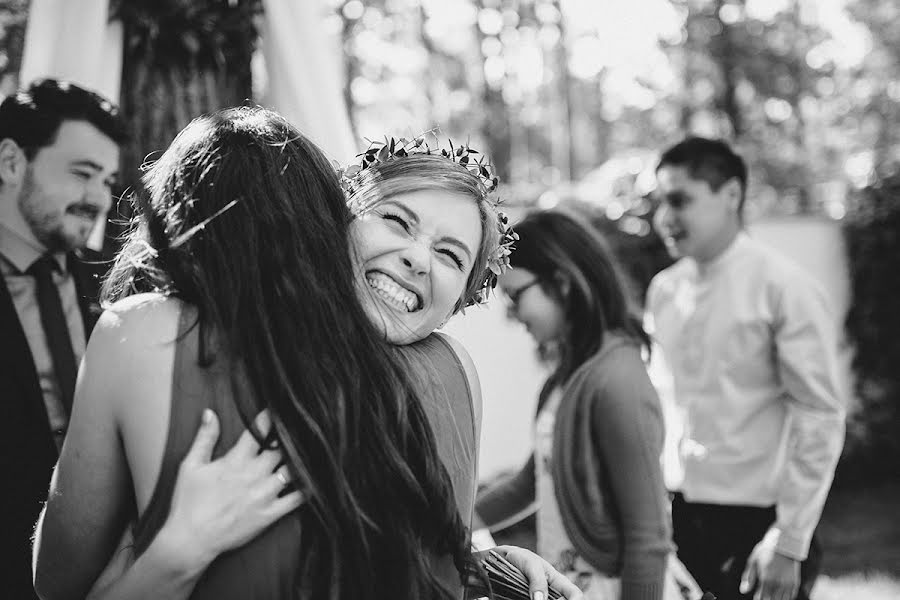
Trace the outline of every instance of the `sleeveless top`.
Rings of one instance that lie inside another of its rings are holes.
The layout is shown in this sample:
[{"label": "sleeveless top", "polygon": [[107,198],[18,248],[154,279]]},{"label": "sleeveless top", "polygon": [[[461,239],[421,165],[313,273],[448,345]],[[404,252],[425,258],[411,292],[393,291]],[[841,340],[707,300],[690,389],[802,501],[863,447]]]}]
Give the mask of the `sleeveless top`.
[{"label": "sleeveless top", "polygon": [[[199,327],[194,326],[197,311],[185,305],[181,311],[175,352],[168,433],[159,475],[149,503],[134,525],[134,556],[140,556],[155,538],[167,518],[180,463],[188,452],[200,423],[203,408],[212,408],[220,420],[220,436],[214,458],[223,455],[235,444],[245,427],[236,407],[232,385],[234,365],[227,360],[216,360],[208,369],[198,365]],[[471,392],[465,372],[455,352],[438,333],[421,342],[397,350],[428,391],[421,400],[423,409],[432,427],[438,451],[452,481],[463,523],[470,529],[475,497],[477,442]],[[302,535],[299,515],[297,510],[281,519],[245,545],[218,556],[200,578],[190,598],[194,600],[209,599],[231,599],[278,600],[294,598],[298,590],[306,587],[294,577],[299,564]],[[434,558],[434,570],[443,582],[463,596],[458,574],[450,557]],[[247,380],[239,375],[233,379],[239,394],[251,394]]]}]

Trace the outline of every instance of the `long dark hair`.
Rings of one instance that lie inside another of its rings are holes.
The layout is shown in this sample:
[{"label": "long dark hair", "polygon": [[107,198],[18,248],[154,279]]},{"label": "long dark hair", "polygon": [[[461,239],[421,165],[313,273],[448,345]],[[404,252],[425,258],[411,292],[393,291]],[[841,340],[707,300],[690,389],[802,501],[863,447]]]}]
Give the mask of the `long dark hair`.
[{"label": "long dark hair", "polygon": [[216,341],[201,344],[200,366],[218,360],[219,348],[240,361],[254,396],[235,400],[246,424],[260,408],[270,408],[276,439],[309,500],[299,510],[304,540],[298,572],[310,597],[369,599],[393,597],[434,598],[451,596],[433,574],[432,555],[452,555],[461,575],[471,570],[466,531],[459,515],[448,475],[438,456],[432,430],[405,374],[357,300],[348,245],[349,212],[335,173],[320,151],[276,113],[258,108],[235,108],[194,120],[143,177],[149,196],[136,198],[136,219],[104,287],[104,301],[113,301],[137,292],[162,291],[197,307],[201,339]]},{"label": "long dark hair", "polygon": [[531,213],[514,227],[520,238],[511,257],[512,268],[522,268],[534,273],[545,292],[556,300],[563,310],[567,327],[565,334],[559,342],[557,365],[542,393],[542,400],[552,388],[564,384],[574,371],[601,348],[606,333],[615,330],[634,339],[649,349],[649,338],[643,329],[639,314],[629,297],[626,281],[616,259],[599,233],[581,218],[556,210]]}]

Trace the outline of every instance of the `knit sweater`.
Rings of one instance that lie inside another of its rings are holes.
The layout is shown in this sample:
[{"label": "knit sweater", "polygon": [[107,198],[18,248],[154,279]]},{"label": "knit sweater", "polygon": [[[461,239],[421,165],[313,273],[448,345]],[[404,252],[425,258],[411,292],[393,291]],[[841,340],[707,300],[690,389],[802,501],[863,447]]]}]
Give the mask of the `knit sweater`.
[{"label": "knit sweater", "polygon": [[[552,466],[556,497],[567,534],[578,553],[600,573],[621,577],[622,591],[621,600],[658,600],[662,598],[667,556],[672,549],[668,510],[660,463],[664,429],[659,401],[646,373],[638,345],[622,335],[607,333],[602,347],[571,376],[565,386],[556,417]],[[479,519],[493,529],[510,524],[510,517],[515,514],[524,515],[535,499],[535,476],[533,456],[518,475],[491,488],[478,497],[476,508]]]}]

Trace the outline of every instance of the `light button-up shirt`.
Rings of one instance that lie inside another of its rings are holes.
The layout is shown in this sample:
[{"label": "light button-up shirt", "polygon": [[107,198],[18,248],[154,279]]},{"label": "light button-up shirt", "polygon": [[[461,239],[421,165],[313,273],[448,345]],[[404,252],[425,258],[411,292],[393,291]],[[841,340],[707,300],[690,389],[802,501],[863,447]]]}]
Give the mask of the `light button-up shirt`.
[{"label": "light button-up shirt", "polygon": [[837,320],[816,280],[784,257],[742,233],[717,259],[703,266],[686,257],[655,277],[647,294],[648,325],[672,375],[676,407],[683,417],[679,454],[683,475],[680,490],[688,501],[729,505],[776,506],[777,551],[800,560],[804,559],[829,489],[844,440],[844,408],[837,359]]}]

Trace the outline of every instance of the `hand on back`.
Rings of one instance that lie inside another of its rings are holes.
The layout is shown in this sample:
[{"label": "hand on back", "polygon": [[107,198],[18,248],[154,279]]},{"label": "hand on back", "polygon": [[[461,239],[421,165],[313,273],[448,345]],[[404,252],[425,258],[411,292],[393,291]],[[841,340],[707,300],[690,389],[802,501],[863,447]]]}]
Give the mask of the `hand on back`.
[{"label": "hand on back", "polygon": [[[282,461],[282,454],[277,448],[263,450],[250,432],[245,430],[235,445],[226,454],[215,460],[211,458],[220,433],[218,419],[213,411],[207,409],[191,449],[180,465],[169,516],[160,534],[193,548],[198,560],[207,563],[223,552],[242,546],[265,530],[271,524],[300,506],[303,500],[303,494],[295,488],[282,494],[290,483],[290,473]],[[254,420],[261,435],[266,436],[272,426],[268,411],[263,411]]]}]

